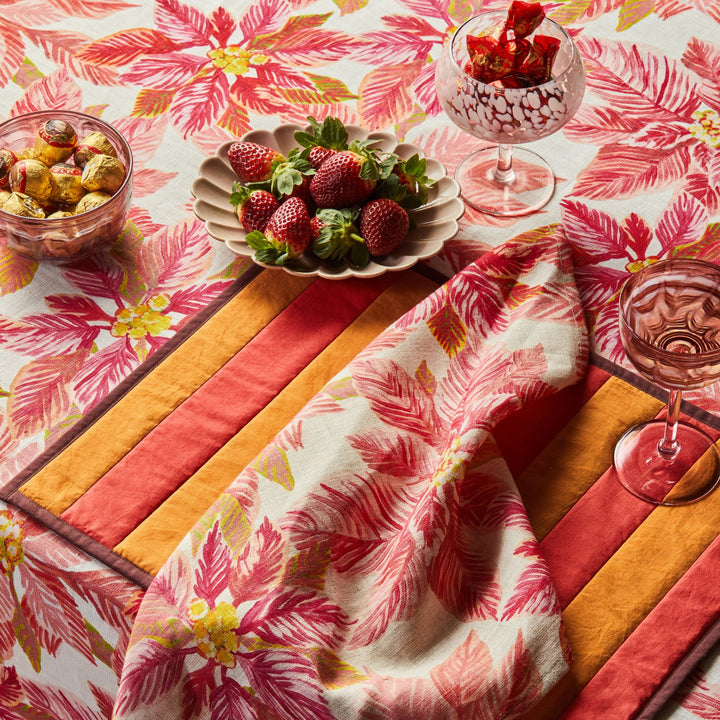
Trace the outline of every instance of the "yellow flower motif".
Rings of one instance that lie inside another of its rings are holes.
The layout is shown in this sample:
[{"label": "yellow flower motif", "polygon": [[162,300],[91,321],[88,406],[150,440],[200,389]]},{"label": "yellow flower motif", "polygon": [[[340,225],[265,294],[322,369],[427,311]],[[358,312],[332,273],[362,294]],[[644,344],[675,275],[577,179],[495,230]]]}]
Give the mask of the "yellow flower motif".
[{"label": "yellow flower motif", "polygon": [[463,469],[465,465],[465,461],[457,457],[456,453],[460,445],[460,439],[456,438],[448,449],[444,453],[440,463],[433,476],[432,483],[436,488],[446,483],[451,482],[463,475]]},{"label": "yellow flower motif", "polygon": [[20,524],[9,511],[0,511],[0,568],[4,573],[9,574],[20,564],[24,561],[24,551],[22,545],[23,535],[22,528]]},{"label": "yellow flower motif", "polygon": [[247,73],[251,65],[261,65],[269,62],[269,57],[265,55],[254,53],[236,45],[210,50],[207,54],[215,67],[222,69],[231,74],[240,75]]},{"label": "yellow flower motif", "polygon": [[693,119],[697,121],[689,127],[690,134],[714,148],[720,147],[720,113],[712,109],[706,109],[704,110],[697,110],[692,113]]},{"label": "yellow flower motif", "polygon": [[115,315],[116,320],[111,329],[111,333],[117,337],[129,336],[134,339],[141,339],[148,335],[156,338],[172,326],[172,319],[160,311],[169,306],[169,298],[163,294],[151,298],[145,303],[129,308],[123,308],[117,311]]},{"label": "yellow flower motif", "polygon": [[225,602],[221,602],[214,608],[210,610],[208,605],[203,599],[196,599],[189,605],[188,616],[193,626],[193,631],[200,654],[207,658],[227,667],[231,668],[235,666],[235,658],[234,653],[238,650],[239,644],[237,635],[234,631],[239,627],[240,623],[235,606]]},{"label": "yellow flower motif", "polygon": [[640,259],[632,261],[626,264],[626,270],[632,273],[637,272],[642,269],[646,266],[651,265],[659,261],[659,258],[653,256],[644,259]]}]

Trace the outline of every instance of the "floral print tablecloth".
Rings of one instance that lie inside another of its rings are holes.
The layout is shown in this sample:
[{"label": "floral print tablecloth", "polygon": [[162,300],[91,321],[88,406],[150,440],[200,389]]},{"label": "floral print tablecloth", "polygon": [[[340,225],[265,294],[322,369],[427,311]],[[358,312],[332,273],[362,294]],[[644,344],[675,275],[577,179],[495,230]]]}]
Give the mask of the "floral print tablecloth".
[{"label": "floral print tablecloth", "polygon": [[[131,220],[110,257],[71,267],[38,266],[0,245],[0,481],[7,481],[63,433],[242,272],[248,263],[208,236],[192,212],[189,189],[200,162],[222,142],[249,129],[332,114],[374,129],[389,129],[443,161],[449,172],[476,143],[444,119],[435,96],[432,73],[441,47],[453,28],[476,10],[505,6],[497,0],[483,3],[381,0],[261,0],[218,5],[209,2],[96,0],[92,2],[17,0],[5,3],[0,24],[0,95],[6,116],[37,109],[60,107],[98,114],[124,132],[135,152],[134,197]],[[624,365],[615,330],[615,296],[623,280],[645,263],[677,253],[718,260],[720,188],[720,11],[715,0],[567,0],[545,3],[549,14],[572,29],[587,65],[588,87],[583,107],[563,131],[535,145],[549,159],[558,178],[556,197],[540,212],[522,219],[500,220],[467,210],[459,233],[431,263],[449,276],[466,267],[488,250],[518,236],[527,240],[564,233],[574,254],[575,274],[594,349]],[[62,717],[110,717],[126,644],[142,593],[9,507],[0,522],[3,575],[0,579],[0,697],[8,718],[43,712]],[[718,697],[710,666],[682,713],[705,717],[699,699]],[[687,396],[713,413],[720,411],[720,392],[714,387]],[[71,682],[63,671],[69,661],[87,666],[82,678]]]}]

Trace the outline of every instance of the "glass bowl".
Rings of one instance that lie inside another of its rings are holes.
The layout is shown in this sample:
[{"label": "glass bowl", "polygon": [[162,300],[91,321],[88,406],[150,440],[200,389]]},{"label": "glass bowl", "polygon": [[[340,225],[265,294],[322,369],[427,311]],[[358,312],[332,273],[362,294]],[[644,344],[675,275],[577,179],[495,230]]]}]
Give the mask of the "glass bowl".
[{"label": "glass bowl", "polygon": [[[105,203],[84,212],[60,218],[39,218],[22,216],[0,210],[0,231],[4,234],[7,247],[21,255],[43,262],[66,263],[76,261],[112,245],[124,229],[132,197],[132,181],[133,161],[131,148],[122,134],[109,124],[96,117],[68,110],[46,110],[16,116],[0,124],[0,149],[9,149],[16,153],[33,147],[38,128],[49,119],[61,120],[71,125],[80,141],[92,132],[102,133],[114,147],[118,158],[125,168],[125,176],[121,185]],[[72,164],[72,157],[65,162]]]}]

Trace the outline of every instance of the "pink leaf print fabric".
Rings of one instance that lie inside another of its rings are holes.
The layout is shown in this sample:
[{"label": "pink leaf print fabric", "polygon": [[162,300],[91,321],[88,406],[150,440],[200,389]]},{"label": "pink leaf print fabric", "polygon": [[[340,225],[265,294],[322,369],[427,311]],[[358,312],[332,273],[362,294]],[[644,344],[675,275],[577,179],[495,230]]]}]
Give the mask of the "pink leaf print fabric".
[{"label": "pink leaf print fabric", "polygon": [[[510,474],[490,437],[491,427],[515,407],[575,381],[584,368],[588,342],[566,248],[552,232],[536,243],[517,242],[470,266],[381,335],[318,394],[334,398],[329,414],[323,401],[313,401],[271,444],[285,451],[293,485],[268,482],[253,464],[245,470],[181,545],[147,591],[131,641],[115,710],[115,718],[161,717],[171,712],[176,683],[183,688],[186,707],[205,718],[341,718],[350,710],[357,718],[410,717],[421,706],[423,716],[451,719],[517,717],[547,692],[567,666],[553,587]],[[450,306],[464,332],[464,343],[449,346],[433,330],[438,308]],[[330,657],[338,675],[328,675]]]}]

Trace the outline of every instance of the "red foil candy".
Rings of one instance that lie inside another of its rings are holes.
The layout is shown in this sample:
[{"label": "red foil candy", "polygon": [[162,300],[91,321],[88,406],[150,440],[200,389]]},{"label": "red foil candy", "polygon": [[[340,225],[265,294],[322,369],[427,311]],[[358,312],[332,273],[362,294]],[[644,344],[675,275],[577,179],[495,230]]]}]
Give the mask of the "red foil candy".
[{"label": "red foil candy", "polygon": [[477,36],[467,35],[466,43],[470,58],[463,71],[482,82],[510,88],[529,87],[548,82],[551,78],[551,69],[560,44],[558,39],[543,35],[536,35],[530,40],[529,36],[538,28],[545,16],[544,9],[540,3],[529,3],[522,0],[514,0],[510,6],[505,24],[491,30],[485,35]]}]

